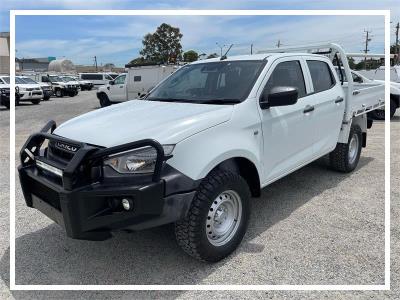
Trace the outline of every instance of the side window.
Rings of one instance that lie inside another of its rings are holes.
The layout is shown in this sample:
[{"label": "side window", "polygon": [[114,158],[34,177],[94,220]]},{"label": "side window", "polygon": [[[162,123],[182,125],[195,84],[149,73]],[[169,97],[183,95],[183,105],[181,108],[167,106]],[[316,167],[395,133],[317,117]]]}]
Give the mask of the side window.
[{"label": "side window", "polygon": [[292,61],[282,62],[277,65],[273,71],[264,89],[269,91],[273,88],[279,86],[288,86],[297,88],[298,92],[298,97],[300,98],[306,96],[306,90],[304,78],[300,62],[296,60],[297,61]]},{"label": "side window", "polygon": [[118,77],[114,80],[115,85],[116,84],[124,84],[125,82],[126,75],[122,75]]},{"label": "side window", "polygon": [[134,82],[140,82],[141,80],[141,76],[134,76]]},{"label": "side window", "polygon": [[363,79],[359,76],[356,74],[352,72],[352,77],[354,82],[359,83],[363,83]]},{"label": "side window", "polygon": [[313,84],[315,94],[316,93],[321,92],[327,90],[331,88],[335,85],[336,82],[334,77],[329,66],[326,62],[314,60],[307,60],[307,64],[309,68]]}]

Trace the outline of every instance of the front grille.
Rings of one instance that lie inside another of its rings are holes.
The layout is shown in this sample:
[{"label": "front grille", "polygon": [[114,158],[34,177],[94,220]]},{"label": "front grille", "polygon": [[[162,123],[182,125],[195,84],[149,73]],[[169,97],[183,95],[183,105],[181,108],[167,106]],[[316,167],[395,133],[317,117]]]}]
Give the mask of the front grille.
[{"label": "front grille", "polygon": [[74,154],[74,153],[60,149],[55,146],[55,142],[51,141],[48,145],[48,158],[52,160],[52,159],[66,164],[73,158]]}]

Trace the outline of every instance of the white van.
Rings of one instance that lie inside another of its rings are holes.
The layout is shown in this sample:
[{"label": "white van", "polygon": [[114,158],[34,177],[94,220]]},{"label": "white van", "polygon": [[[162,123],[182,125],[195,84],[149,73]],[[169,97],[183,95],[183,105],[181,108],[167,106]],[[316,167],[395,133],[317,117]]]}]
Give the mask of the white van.
[{"label": "white van", "polygon": [[141,66],[129,68],[127,74],[122,74],[104,86],[99,88],[97,95],[98,98],[102,107],[107,106],[113,103],[136,99],[146,94],[159,83],[167,77],[176,71],[179,67],[175,65],[152,65],[150,66]]},{"label": "white van", "polygon": [[104,85],[108,83],[114,79],[115,78],[111,77],[108,73],[79,73],[79,78],[83,80],[87,80],[93,83],[95,87],[96,86],[99,86]]}]

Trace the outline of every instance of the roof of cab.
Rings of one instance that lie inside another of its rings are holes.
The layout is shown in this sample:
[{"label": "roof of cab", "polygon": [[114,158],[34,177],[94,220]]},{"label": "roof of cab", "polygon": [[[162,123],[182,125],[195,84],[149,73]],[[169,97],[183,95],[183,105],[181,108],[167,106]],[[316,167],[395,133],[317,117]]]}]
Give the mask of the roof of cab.
[{"label": "roof of cab", "polygon": [[[254,60],[259,60],[274,59],[282,57],[299,56],[313,56],[317,58],[326,58],[326,56],[308,53],[302,53],[292,52],[280,53],[276,52],[278,53],[268,53],[249,55],[243,55],[227,56],[227,58],[221,61],[237,61]],[[207,59],[203,60],[199,60],[192,63],[191,64],[205,63],[212,62],[218,62],[222,60],[218,57],[216,58]]]}]

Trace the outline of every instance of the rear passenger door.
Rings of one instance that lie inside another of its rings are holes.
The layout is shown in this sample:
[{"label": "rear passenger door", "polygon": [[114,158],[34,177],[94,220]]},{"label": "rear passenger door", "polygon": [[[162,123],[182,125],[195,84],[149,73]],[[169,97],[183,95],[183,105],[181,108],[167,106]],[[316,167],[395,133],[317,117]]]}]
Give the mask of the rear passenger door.
[{"label": "rear passenger door", "polygon": [[264,147],[264,154],[265,184],[273,181],[283,176],[313,159],[314,156],[313,147],[315,140],[315,123],[313,120],[313,113],[315,99],[312,95],[308,95],[310,88],[309,78],[304,75],[305,64],[304,60],[290,57],[286,57],[277,60],[272,64],[265,79],[266,83],[263,85],[263,89],[268,91],[277,86],[288,86],[297,88],[298,92],[298,100],[296,104],[287,106],[272,107],[268,109],[261,110]]},{"label": "rear passenger door", "polygon": [[314,97],[314,118],[316,133],[315,152],[316,156],[321,156],[331,151],[336,147],[343,117],[345,106],[344,97],[344,93],[335,71],[328,61],[313,59],[307,59],[306,61],[312,83],[312,97]]}]

